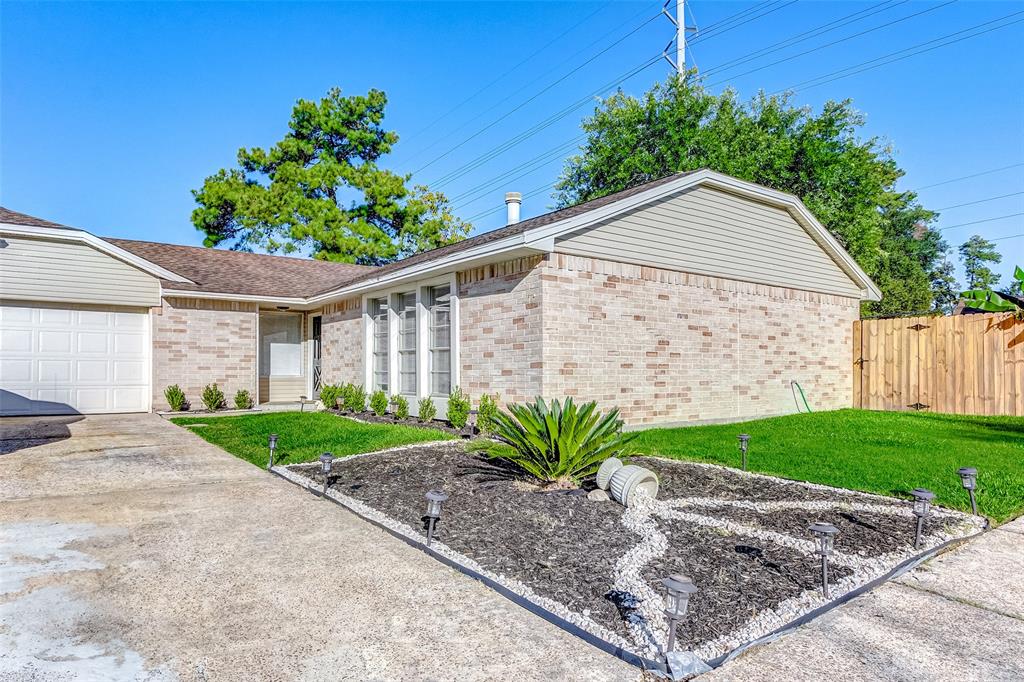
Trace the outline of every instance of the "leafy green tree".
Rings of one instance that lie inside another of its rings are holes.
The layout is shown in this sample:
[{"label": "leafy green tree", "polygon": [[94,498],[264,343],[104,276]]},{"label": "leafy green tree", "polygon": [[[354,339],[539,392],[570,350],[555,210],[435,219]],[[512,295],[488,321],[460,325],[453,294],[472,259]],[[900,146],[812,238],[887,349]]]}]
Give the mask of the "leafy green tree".
[{"label": "leafy green tree", "polygon": [[973,235],[958,248],[962,259],[969,289],[993,289],[1001,277],[986,266],[990,263],[995,264],[1001,262],[1002,259],[994,244],[979,235]]},{"label": "leafy green tree", "polygon": [[227,245],[238,250],[292,253],[303,249],[319,259],[374,265],[389,262],[423,250],[459,241],[467,235],[471,226],[455,218],[445,195],[420,186],[408,188],[409,178],[381,168],[378,163],[397,143],[398,135],[381,127],[387,98],[382,91],[371,90],[364,96],[343,96],[336,87],[318,102],[300,99],[293,109],[287,135],[271,148],[239,149],[237,168],[219,170],[192,193],[198,206],[192,213],[192,223],[206,235],[205,246]]},{"label": "leafy green tree", "polygon": [[936,267],[931,276],[931,287],[934,297],[934,309],[944,314],[951,314],[960,297],[958,283],[955,276],[954,264],[946,258]]},{"label": "leafy green tree", "polygon": [[708,168],[798,196],[883,290],[883,301],[865,305],[869,313],[890,313],[929,310],[933,303],[931,276],[947,247],[928,225],[936,215],[921,206],[913,192],[898,192],[894,186],[903,173],[892,157],[890,147],[878,138],[858,138],[865,119],[848,102],[827,102],[817,116],[808,108],[793,106],[787,96],[767,96],[762,93],[743,104],[731,89],[715,96],[691,80],[672,78],[638,98],[619,93],[603,101],[582,125],[588,137],[580,153],[567,160],[557,189],[559,206],[572,205],[680,171]]}]

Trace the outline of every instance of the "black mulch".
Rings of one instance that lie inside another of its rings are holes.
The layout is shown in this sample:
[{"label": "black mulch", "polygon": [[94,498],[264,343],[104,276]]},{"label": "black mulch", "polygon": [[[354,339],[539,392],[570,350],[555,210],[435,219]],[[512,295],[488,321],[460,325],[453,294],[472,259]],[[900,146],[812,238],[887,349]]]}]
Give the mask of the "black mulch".
[{"label": "black mulch", "polygon": [[[331,487],[425,533],[425,492],[438,487],[449,494],[437,532],[438,539],[493,572],[523,582],[539,594],[587,615],[611,630],[626,634],[624,618],[630,617],[629,596],[610,594],[616,561],[641,540],[619,523],[625,510],[615,502],[590,502],[583,494],[543,491],[503,463],[465,452],[461,442],[445,442],[414,449],[335,461]],[[644,569],[643,576],[660,591],[659,579],[677,571],[691,576],[701,589],[693,601],[692,619],[679,631],[682,641],[693,646],[737,629],[758,613],[820,584],[818,559],[774,543],[681,522],[658,519],[659,527],[669,535],[669,551]],[[738,509],[685,509],[705,516],[728,519],[805,538],[808,523],[827,519],[842,529],[836,545],[846,552],[874,555],[906,547],[911,538],[905,517],[855,513],[790,512],[764,514]],[[662,483],[658,498],[707,497],[769,501],[848,499],[864,503],[865,498],[744,476],[726,470],[638,457],[634,462],[656,470]],[[294,468],[320,482],[316,466]],[[834,566],[833,579],[849,575],[846,569]]]}]

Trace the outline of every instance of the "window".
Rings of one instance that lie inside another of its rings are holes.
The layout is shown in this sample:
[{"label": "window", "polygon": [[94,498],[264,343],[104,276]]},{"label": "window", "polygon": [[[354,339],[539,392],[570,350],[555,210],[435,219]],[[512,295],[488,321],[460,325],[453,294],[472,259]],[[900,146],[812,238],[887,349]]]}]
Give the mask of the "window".
[{"label": "window", "polygon": [[369,300],[369,312],[372,322],[373,390],[389,391],[389,325],[388,316],[389,310],[387,298]]},{"label": "window", "polygon": [[451,389],[451,293],[449,285],[430,287],[428,291],[428,338],[430,393],[436,396],[447,396]]},{"label": "window", "polygon": [[396,307],[398,320],[398,350],[399,392],[404,395],[411,396],[417,396],[416,335],[416,293],[398,294]]},{"label": "window", "polygon": [[274,376],[302,376],[301,315],[289,314],[261,314],[259,319],[261,343],[260,348],[260,375],[265,377]]}]

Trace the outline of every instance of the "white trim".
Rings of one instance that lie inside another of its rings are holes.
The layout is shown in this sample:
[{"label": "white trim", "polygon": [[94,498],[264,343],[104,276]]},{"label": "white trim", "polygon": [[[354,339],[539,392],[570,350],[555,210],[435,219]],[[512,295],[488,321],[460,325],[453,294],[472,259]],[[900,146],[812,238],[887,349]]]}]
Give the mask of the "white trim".
[{"label": "white trim", "polygon": [[68,228],[55,228],[30,226],[7,223],[0,223],[0,233],[23,236],[36,237],[58,241],[66,241],[83,243],[159,278],[174,281],[192,284],[190,280],[85,231]]},{"label": "white trim", "polygon": [[233,301],[257,303],[263,303],[271,305],[285,305],[295,308],[295,312],[305,309],[319,309],[319,305],[313,306],[308,303],[308,299],[297,297],[275,297],[224,293],[169,289],[164,287],[162,291],[162,297],[169,297],[203,299]]},{"label": "white trim", "polygon": [[460,338],[461,334],[460,315],[459,311],[460,303],[458,288],[457,273],[453,271],[450,276],[450,324],[451,328],[450,351],[450,382],[453,389],[461,386]]}]

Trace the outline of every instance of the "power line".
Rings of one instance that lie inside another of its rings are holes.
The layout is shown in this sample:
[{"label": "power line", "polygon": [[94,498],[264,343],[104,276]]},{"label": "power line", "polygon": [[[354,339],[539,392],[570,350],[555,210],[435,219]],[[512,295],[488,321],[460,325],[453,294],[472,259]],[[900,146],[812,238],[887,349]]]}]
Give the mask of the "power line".
[{"label": "power line", "polygon": [[650,67],[662,58],[661,52],[642,64],[582,98],[560,111],[477,157],[473,160],[453,170],[432,182],[431,186],[442,185],[466,174],[551,125],[591,102],[593,98],[600,95]]},{"label": "power line", "polygon": [[[777,91],[771,94],[778,94],[803,88],[802,86],[815,87],[898,61],[988,33],[1024,21],[1024,19],[1019,19],[972,34],[954,38],[954,37],[1004,20],[1024,13],[1022,10],[949,34],[848,67],[823,75]],[[925,48],[927,46],[944,40],[948,42]]]},{"label": "power line", "polygon": [[1015,168],[1024,166],[1024,162],[1013,164],[983,171],[976,173],[947,180],[918,187],[912,190],[907,190],[916,192],[922,190],[940,186],[999,172]]},{"label": "power line", "polygon": [[967,226],[985,223],[993,222],[1005,219],[1024,215],[1024,212],[1019,212],[1010,214],[972,221],[951,225],[936,229],[933,228],[934,231],[945,231],[951,229]]},{"label": "power line", "polygon": [[[477,90],[444,113],[433,120],[424,127],[412,135],[414,139],[418,138],[450,115],[505,78],[516,71],[530,60],[556,43],[571,32],[591,19],[613,3],[609,1],[601,5],[594,11],[578,21],[536,50],[484,86]],[[429,147],[420,152],[426,151]]]},{"label": "power line", "polygon": [[[582,69],[619,44],[633,35],[660,16],[660,14],[656,14],[639,25],[617,40],[608,45],[574,68],[546,86],[522,102],[436,157],[414,171],[414,174],[418,174],[438,161],[444,158],[474,139],[538,98]],[[464,128],[468,123],[454,130],[453,134]]]},{"label": "power line", "polygon": [[836,45],[917,17],[937,10],[956,2],[958,0],[948,0],[943,3],[890,21],[858,32],[833,41],[746,71],[708,85],[710,87],[766,69]]},{"label": "power line", "polygon": [[735,29],[739,27],[785,8],[797,2],[797,0],[790,0],[780,5],[776,4],[782,0],[775,0],[768,5],[777,5],[755,16],[750,17],[736,23],[716,29],[714,28],[715,24],[708,27],[693,40],[688,42],[688,46],[691,44],[697,44],[703,41]]},{"label": "power line", "polygon": [[1019,195],[1024,194],[1024,190],[1012,193],[1000,195],[958,204],[935,209],[930,209],[936,211],[944,211],[988,202]]},{"label": "power line", "polygon": [[901,0],[893,4],[888,0],[884,2],[839,18],[827,23],[760,49],[740,56],[704,71],[700,76],[705,77],[723,70],[727,70],[756,59],[761,56],[786,48],[842,27],[873,15],[890,10],[909,1],[910,0]]},{"label": "power line", "polygon": [[994,238],[987,241],[999,241],[1016,238],[1024,237],[1024,233],[1012,235]]}]

